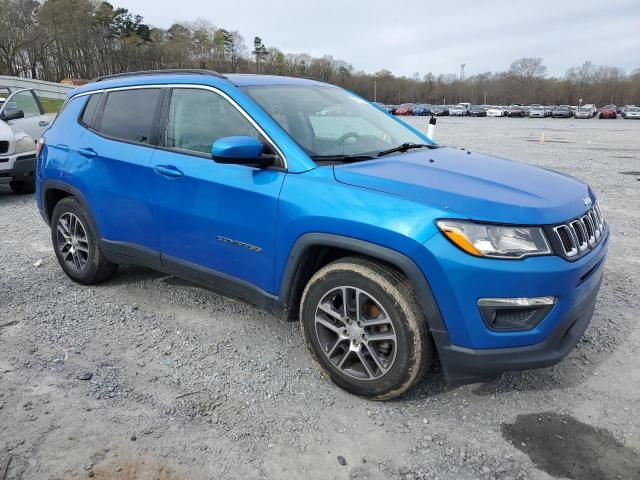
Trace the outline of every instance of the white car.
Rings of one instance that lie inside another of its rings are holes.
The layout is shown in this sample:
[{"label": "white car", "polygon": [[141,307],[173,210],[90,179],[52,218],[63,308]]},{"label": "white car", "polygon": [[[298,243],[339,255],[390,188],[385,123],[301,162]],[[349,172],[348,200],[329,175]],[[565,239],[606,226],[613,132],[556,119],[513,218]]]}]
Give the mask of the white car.
[{"label": "white car", "polygon": [[626,119],[640,119],[640,107],[630,106],[625,108],[622,114],[623,118]]},{"label": "white car", "polygon": [[487,117],[503,117],[505,113],[504,107],[500,106],[491,106],[487,111]]},{"label": "white car", "polygon": [[468,114],[466,107],[462,105],[456,105],[458,106],[454,106],[450,107],[449,112],[450,116],[464,116]]},{"label": "white car", "polygon": [[14,193],[33,193],[35,186],[36,154],[36,142],[50,125],[50,120],[46,115],[41,103],[35,92],[30,89],[16,91],[9,96],[0,108],[0,184],[8,184]]}]

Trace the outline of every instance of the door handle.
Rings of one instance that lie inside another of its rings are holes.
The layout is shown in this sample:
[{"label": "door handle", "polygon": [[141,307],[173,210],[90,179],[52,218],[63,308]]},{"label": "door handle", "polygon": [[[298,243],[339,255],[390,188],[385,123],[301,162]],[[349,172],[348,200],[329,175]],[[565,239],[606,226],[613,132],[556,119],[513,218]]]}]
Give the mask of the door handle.
[{"label": "door handle", "polygon": [[174,166],[170,165],[157,165],[154,170],[159,174],[168,177],[174,178],[178,178],[183,176],[183,172],[178,169]]},{"label": "door handle", "polygon": [[43,127],[48,126],[50,122],[48,121],[44,121],[44,120],[39,122],[39,126]]},{"label": "door handle", "polygon": [[97,153],[91,148],[80,148],[79,150],[78,148],[78,153],[83,156],[90,158],[96,157]]}]

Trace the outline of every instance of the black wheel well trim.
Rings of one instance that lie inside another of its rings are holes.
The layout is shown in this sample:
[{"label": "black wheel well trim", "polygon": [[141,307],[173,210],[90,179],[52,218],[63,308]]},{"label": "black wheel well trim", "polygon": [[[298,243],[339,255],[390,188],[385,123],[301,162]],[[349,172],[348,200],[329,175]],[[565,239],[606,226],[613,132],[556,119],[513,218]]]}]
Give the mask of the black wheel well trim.
[{"label": "black wheel well trim", "polygon": [[47,223],[50,224],[51,220],[51,216],[55,207],[51,208],[48,204],[48,193],[52,190],[58,190],[63,191],[74,197],[82,206],[85,210],[93,227],[98,234],[98,238],[102,238],[92,213],[84,196],[80,190],[64,182],[56,180],[46,180],[42,182],[41,191],[41,198],[43,209],[42,213]]},{"label": "black wheel well trim", "polygon": [[407,256],[394,250],[369,242],[345,236],[323,233],[306,233],[299,237],[290,251],[280,284],[278,297],[286,309],[290,308],[289,303],[294,286],[295,278],[304,254],[311,247],[322,247],[337,248],[383,261],[398,269],[407,277],[414,287],[422,308],[425,313],[425,320],[430,331],[439,332],[438,339],[448,338],[446,327],[429,283],[425,276],[416,264]]}]

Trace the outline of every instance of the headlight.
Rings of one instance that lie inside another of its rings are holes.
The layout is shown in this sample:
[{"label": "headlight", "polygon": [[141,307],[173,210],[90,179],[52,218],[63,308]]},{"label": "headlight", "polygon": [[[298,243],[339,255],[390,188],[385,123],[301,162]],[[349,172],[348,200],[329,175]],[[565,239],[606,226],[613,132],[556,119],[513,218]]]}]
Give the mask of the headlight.
[{"label": "headlight", "polygon": [[534,255],[546,255],[552,253],[549,244],[542,228],[485,224],[458,220],[438,220],[437,225],[441,232],[455,245],[462,250],[474,256],[517,259]]},{"label": "headlight", "polygon": [[29,135],[25,135],[17,139],[15,146],[15,153],[17,154],[36,151],[36,147],[35,142],[32,137],[28,136]]}]

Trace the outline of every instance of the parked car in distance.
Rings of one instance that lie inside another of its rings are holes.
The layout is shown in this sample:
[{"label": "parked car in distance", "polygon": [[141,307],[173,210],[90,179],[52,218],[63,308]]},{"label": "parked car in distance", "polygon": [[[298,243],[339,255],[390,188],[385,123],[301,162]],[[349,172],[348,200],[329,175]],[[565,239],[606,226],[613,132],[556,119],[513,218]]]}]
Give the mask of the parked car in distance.
[{"label": "parked car in distance", "polygon": [[512,105],[508,107],[507,112],[507,116],[512,117],[525,117],[526,115],[525,109],[520,105]]},{"label": "parked car in distance", "polygon": [[598,111],[598,110],[595,104],[586,104],[582,107],[585,108],[589,108],[591,112],[591,118],[595,117],[597,115]]},{"label": "parked car in distance", "polygon": [[626,106],[621,116],[625,119],[640,119],[640,107],[632,106]]},{"label": "parked car in distance", "polygon": [[530,110],[529,111],[529,118],[545,118],[547,115],[547,110],[545,107],[541,106],[531,106]]},{"label": "parked car in distance", "polygon": [[421,105],[416,105],[414,109],[413,110],[413,115],[416,116],[427,116],[431,115],[431,111],[428,105],[424,105],[420,104]]},{"label": "parked car in distance", "polygon": [[501,106],[491,106],[487,111],[487,117],[503,117],[505,113],[504,108]]},{"label": "parked car in distance", "polygon": [[601,108],[599,113],[598,118],[603,119],[608,119],[606,118],[615,119],[617,118],[617,107],[614,105],[606,105]]},{"label": "parked car in distance", "polygon": [[568,106],[558,106],[552,110],[551,115],[554,118],[570,118],[574,115],[573,114],[571,110]]},{"label": "parked car in distance", "polygon": [[593,117],[593,111],[591,107],[588,106],[584,106],[577,109],[574,115],[576,119],[589,119]]},{"label": "parked car in distance", "polygon": [[[334,383],[352,393],[380,400],[401,396],[425,375],[436,358],[448,382],[473,383],[506,370],[546,367],[561,361],[579,342],[591,320],[603,274],[610,233],[591,187],[578,179],[527,164],[434,144],[418,131],[344,89],[309,79],[188,71],[144,72],[102,78],[72,91],[65,107],[39,141],[36,200],[41,215],[50,227],[53,250],[63,272],[75,282],[89,286],[112,278],[120,264],[136,264],[161,271],[252,302],[300,324],[303,337],[318,365]],[[50,276],[51,288],[67,288],[56,276]],[[270,368],[296,368],[274,362]],[[330,109],[335,115],[317,115]]]},{"label": "parked car in distance", "polygon": [[468,110],[466,106],[460,105],[451,105],[449,109],[449,115],[452,116],[464,116],[468,115]]},{"label": "parked car in distance", "polygon": [[438,116],[449,116],[449,109],[450,107],[446,105],[435,105],[432,107],[432,111],[433,115]]},{"label": "parked car in distance", "polygon": [[470,107],[469,112],[469,116],[478,117],[486,117],[487,115],[487,111],[479,105],[474,105]]},{"label": "parked car in distance", "polygon": [[50,122],[35,91],[28,89],[20,89],[8,95],[0,108],[0,184],[8,184],[14,193],[33,193],[35,189],[36,151],[36,140],[43,134]]},{"label": "parked car in distance", "polygon": [[413,112],[416,107],[416,105],[411,103],[401,104],[395,111],[394,114],[400,116],[408,116],[413,115]]}]

